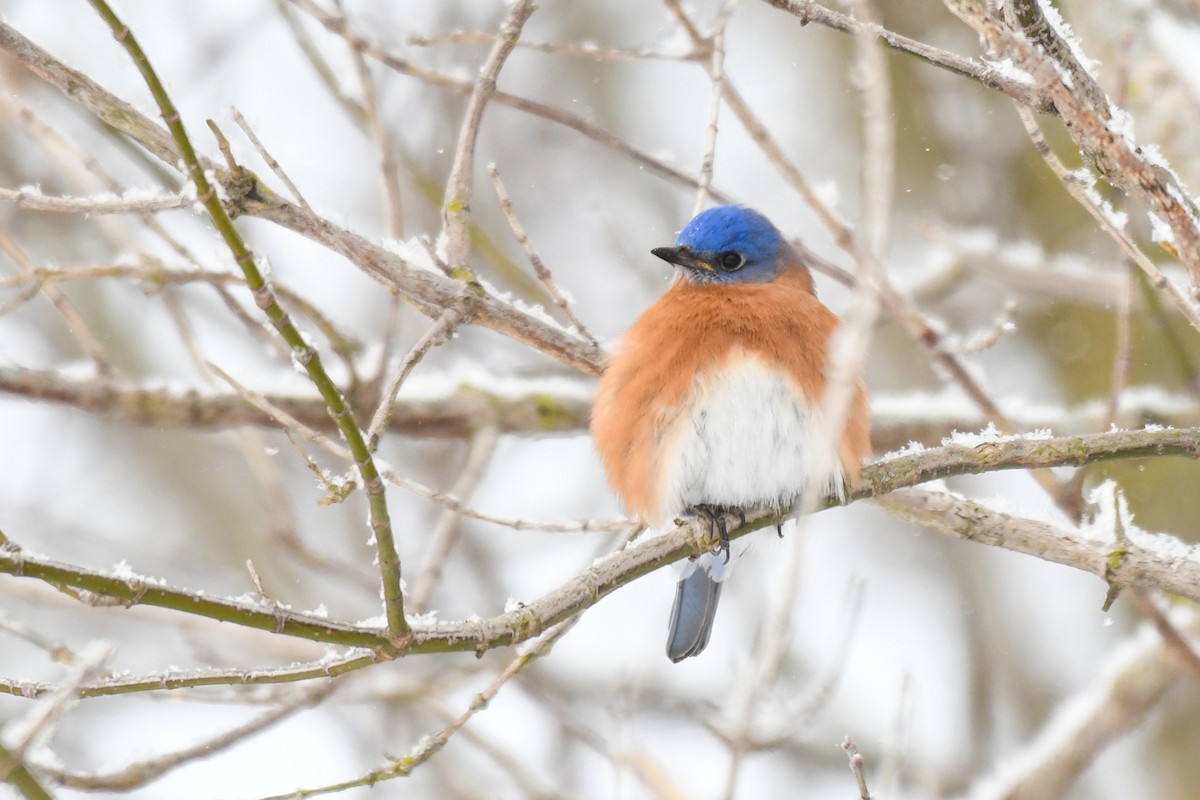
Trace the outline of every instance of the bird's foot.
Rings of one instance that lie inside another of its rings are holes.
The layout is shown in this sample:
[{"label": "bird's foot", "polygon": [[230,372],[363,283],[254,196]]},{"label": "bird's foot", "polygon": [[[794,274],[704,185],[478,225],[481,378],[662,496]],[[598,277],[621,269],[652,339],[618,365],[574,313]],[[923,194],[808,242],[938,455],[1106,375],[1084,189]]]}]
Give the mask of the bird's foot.
[{"label": "bird's foot", "polygon": [[739,509],[730,509],[720,506],[704,504],[695,507],[694,512],[708,523],[710,536],[716,536],[719,540],[719,545],[716,552],[724,554],[725,563],[729,563],[730,555],[730,539],[726,519],[727,515],[736,514],[739,519],[739,527],[744,525],[746,521],[745,512]]}]

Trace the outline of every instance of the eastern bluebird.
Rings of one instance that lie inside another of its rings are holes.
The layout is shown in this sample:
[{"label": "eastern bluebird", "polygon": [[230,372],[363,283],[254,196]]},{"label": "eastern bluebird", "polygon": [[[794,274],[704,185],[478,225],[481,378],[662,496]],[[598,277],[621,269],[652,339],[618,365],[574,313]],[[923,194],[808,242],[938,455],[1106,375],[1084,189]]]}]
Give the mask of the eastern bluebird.
[{"label": "eastern bluebird", "polygon": [[[616,348],[598,385],[590,429],[612,486],[627,508],[648,524],[662,529],[678,516],[698,512],[720,530],[727,559],[728,544],[723,515],[767,507],[780,511],[794,509],[804,491],[844,492],[845,482],[856,482],[861,459],[869,453],[869,418],[864,385],[856,385],[840,438],[825,433],[821,410],[829,342],[840,321],[815,295],[811,274],[771,222],[757,212],[740,206],[722,206],[699,213],[680,231],[675,246],[652,249],[654,255],[679,267],[678,276],[663,295],[636,320]],[[707,554],[689,565],[677,586],[666,654],[675,662],[702,652],[709,639],[721,586],[720,561]]]}]

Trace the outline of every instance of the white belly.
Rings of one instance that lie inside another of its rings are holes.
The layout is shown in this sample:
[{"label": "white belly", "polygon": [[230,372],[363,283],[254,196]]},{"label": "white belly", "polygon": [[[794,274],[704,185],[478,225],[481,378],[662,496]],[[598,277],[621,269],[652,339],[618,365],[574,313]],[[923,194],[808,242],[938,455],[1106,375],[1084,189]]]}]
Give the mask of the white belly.
[{"label": "white belly", "polygon": [[733,358],[738,364],[703,377],[687,402],[689,408],[664,440],[667,477],[662,509],[664,522],[695,506],[706,504],[745,509],[767,506],[782,510],[792,508],[808,486],[823,492],[842,486],[840,461],[833,436],[822,428],[819,412],[809,406],[792,377],[754,357]]}]

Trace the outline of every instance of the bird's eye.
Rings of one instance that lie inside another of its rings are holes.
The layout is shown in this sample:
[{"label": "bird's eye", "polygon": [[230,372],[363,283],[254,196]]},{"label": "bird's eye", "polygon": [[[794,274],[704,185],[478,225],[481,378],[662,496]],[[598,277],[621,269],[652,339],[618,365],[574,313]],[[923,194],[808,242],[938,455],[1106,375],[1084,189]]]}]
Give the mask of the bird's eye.
[{"label": "bird's eye", "polygon": [[723,271],[728,272],[733,272],[743,267],[745,263],[745,258],[739,253],[735,251],[724,251],[718,255],[717,262]]}]

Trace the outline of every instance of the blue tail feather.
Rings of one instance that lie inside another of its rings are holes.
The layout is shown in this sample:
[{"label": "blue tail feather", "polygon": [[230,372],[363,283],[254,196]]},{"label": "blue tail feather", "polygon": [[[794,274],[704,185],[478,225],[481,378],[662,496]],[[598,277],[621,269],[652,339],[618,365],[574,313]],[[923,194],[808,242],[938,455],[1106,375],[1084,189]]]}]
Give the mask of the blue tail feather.
[{"label": "blue tail feather", "polygon": [[674,662],[699,654],[706,646],[710,637],[722,586],[707,569],[698,566],[679,580],[670,619],[667,647],[667,655]]}]

